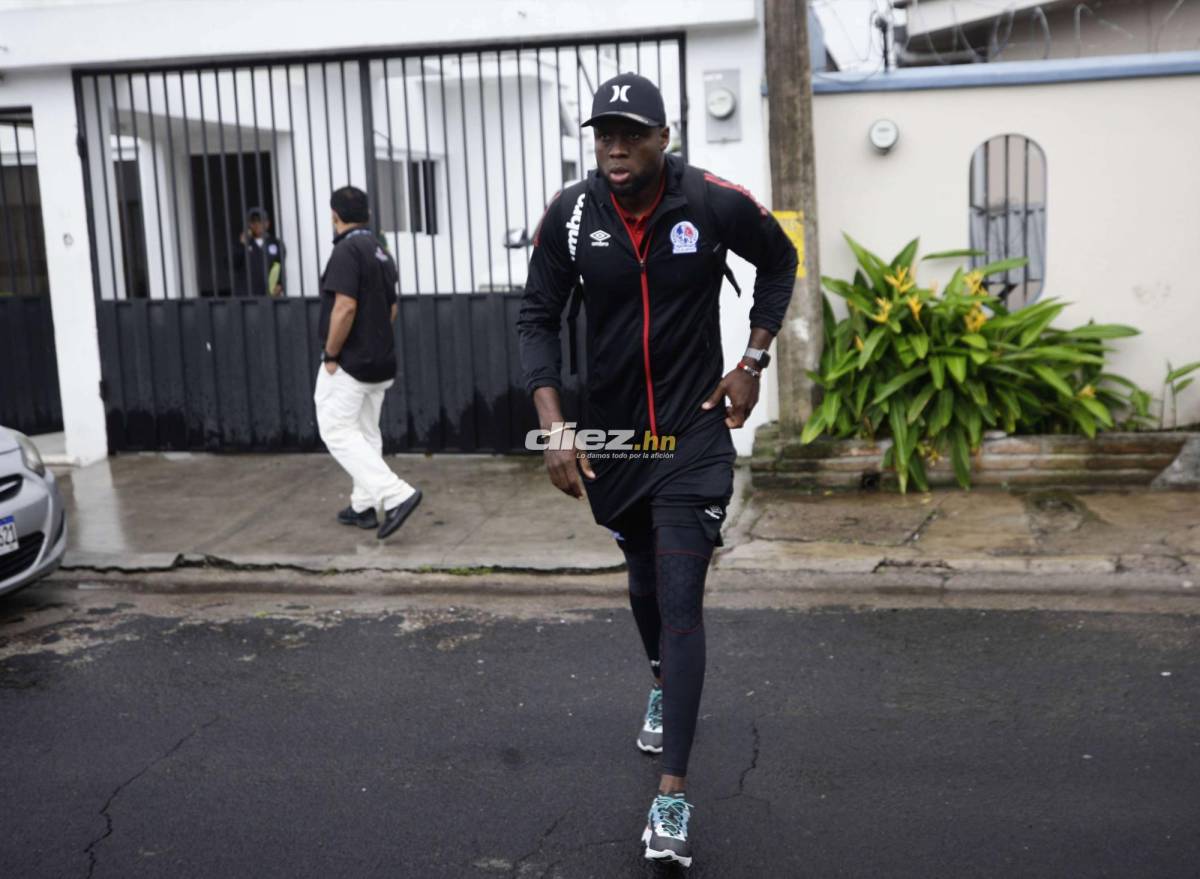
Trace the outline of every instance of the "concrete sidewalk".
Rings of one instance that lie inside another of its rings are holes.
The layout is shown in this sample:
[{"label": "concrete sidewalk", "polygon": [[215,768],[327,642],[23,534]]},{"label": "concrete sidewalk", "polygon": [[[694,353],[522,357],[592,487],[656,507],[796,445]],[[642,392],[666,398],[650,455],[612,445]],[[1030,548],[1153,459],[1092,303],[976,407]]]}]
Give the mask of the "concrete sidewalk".
[{"label": "concrete sidewalk", "polygon": [[350,480],[329,455],[210,455],[183,453],[145,453],[121,456],[62,474],[61,485],[71,525],[65,568],[141,571],[199,564],[285,568],[317,573],[367,571],[465,571],[472,569],[591,571],[617,568],[623,561],[608,534],[593,523],[586,502],[567,498],[548,482],[540,457],[390,455],[388,462],[398,474],[423,490],[425,500],[401,530],[384,542],[372,531],[338,525],[333,517],[349,502]]},{"label": "concrete sidewalk", "polygon": [[[336,525],[333,514],[347,503],[348,480],[328,455],[208,455],[148,453],[122,456],[60,476],[72,526],[64,569],[130,573],[202,566],[329,573],[416,571],[449,573],[498,572],[593,573],[618,570],[623,560],[607,532],[593,524],[587,504],[565,497],[548,482],[540,458],[480,456],[393,456],[392,468],[425,491],[425,501],[411,520],[389,541],[379,542],[372,532]],[[1189,590],[1200,578],[1200,492],[1151,490],[1065,491],[940,490],[928,494],[755,492],[743,467],[716,566],[726,579],[762,572],[826,575],[912,574],[1086,575],[1145,574]]]}]

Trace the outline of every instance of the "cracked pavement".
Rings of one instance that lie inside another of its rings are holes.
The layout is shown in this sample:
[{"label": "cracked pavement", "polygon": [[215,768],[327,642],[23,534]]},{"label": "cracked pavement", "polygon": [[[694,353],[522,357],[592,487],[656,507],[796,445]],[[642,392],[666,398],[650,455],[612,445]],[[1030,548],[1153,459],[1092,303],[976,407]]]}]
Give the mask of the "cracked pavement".
[{"label": "cracked pavement", "polygon": [[[571,879],[681,875],[642,860],[638,840],[656,780],[656,761],[633,747],[649,680],[617,576],[587,592],[549,591],[515,582],[489,596],[441,587],[406,594],[178,593],[39,585],[0,602],[0,703],[6,760],[0,766],[0,875],[42,877],[497,877]],[[707,608],[709,669],[691,776],[697,879],[814,876],[1195,876],[1200,864],[1195,791],[1200,788],[1200,616],[1195,605],[1060,596],[1055,602],[903,593],[850,606],[792,591],[756,593],[750,582],[715,589]]]},{"label": "cracked pavement", "polygon": [[[146,453],[120,456],[59,475],[70,522],[67,553],[59,579],[78,581],[104,572],[140,576],[157,570],[185,579],[196,571],[256,572],[285,582],[307,576],[337,574],[520,573],[560,574],[613,572],[624,562],[607,532],[594,524],[586,503],[566,498],[551,485],[537,457],[393,455],[390,465],[424,490],[426,501],[399,533],[383,543],[371,532],[334,525],[332,515],[345,504],[346,478],[328,455],[253,456]],[[1104,490],[947,490],[901,495],[886,491],[811,494],[753,489],[747,467],[735,470],[735,491],[715,569],[738,577],[754,572],[876,576],[894,569],[1014,576],[1146,574],[1163,578],[1160,590],[1200,587],[1200,518],[1197,491],[1108,488]],[[945,576],[941,588],[957,588],[966,584]],[[179,497],[188,497],[186,518],[179,515]]]}]

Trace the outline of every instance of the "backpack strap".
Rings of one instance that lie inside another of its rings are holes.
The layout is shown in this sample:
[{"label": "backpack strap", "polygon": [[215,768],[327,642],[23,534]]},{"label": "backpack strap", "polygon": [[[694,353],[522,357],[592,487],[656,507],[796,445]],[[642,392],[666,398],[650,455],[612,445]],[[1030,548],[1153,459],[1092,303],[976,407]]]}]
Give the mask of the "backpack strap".
[{"label": "backpack strap", "polygon": [[[583,282],[578,273],[578,262],[575,245],[569,246],[569,253],[572,265],[576,270],[576,279],[570,293],[567,314],[568,333],[569,375],[576,375],[578,371],[578,335],[577,324],[584,294]],[[577,216],[581,225],[587,190],[585,185],[572,209]],[[581,230],[576,228],[577,233]]]},{"label": "backpack strap", "polygon": [[[716,221],[711,211],[707,199],[708,185],[704,178],[704,171],[689,165],[685,168],[681,183],[684,194],[690,204],[699,208],[706,218],[708,228],[714,231],[717,227]],[[723,242],[718,241],[713,253],[720,261],[722,274],[740,298],[742,292],[736,278],[726,262],[728,249]]]},{"label": "backpack strap", "polygon": [[569,375],[578,375],[578,316],[580,311],[584,293],[582,279],[577,279],[570,293],[567,315],[569,362]]}]

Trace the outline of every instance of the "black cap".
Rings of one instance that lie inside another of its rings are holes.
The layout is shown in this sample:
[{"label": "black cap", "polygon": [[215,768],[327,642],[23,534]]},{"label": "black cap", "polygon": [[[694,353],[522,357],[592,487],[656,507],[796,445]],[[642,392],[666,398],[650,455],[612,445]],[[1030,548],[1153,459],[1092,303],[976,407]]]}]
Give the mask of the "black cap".
[{"label": "black cap", "polygon": [[587,127],[604,118],[626,118],[642,125],[653,127],[663,127],[667,125],[663,97],[657,86],[650,80],[634,73],[624,73],[603,82],[594,96],[591,117],[580,126]]}]

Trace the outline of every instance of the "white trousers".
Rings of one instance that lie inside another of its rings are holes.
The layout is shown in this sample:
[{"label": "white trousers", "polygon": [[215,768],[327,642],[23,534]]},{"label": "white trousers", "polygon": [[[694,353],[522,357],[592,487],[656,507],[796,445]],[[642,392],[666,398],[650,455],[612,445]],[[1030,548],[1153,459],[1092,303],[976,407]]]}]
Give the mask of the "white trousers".
[{"label": "white trousers", "polygon": [[331,376],[322,364],[318,371],[314,396],[319,435],[334,458],[353,480],[351,505],[355,512],[378,508],[391,509],[409,498],[414,492],[414,488],[391,471],[382,457],[382,438],[379,425],[384,395],[394,382],[366,383],[358,381],[339,367]]}]

